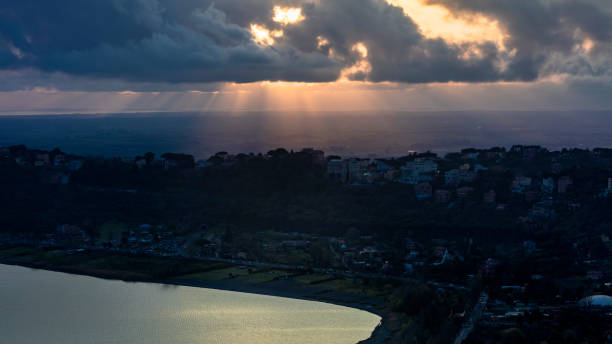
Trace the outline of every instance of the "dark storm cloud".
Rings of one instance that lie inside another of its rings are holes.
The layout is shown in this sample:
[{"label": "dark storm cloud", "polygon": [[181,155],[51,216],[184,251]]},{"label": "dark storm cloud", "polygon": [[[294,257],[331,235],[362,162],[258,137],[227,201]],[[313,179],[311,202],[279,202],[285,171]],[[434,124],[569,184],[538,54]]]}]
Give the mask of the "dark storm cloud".
[{"label": "dark storm cloud", "polygon": [[3,42],[0,38],[0,66],[4,66],[9,65],[13,63],[17,60],[17,56],[15,54],[11,49],[12,48],[7,41]]},{"label": "dark storm cloud", "polygon": [[[70,74],[98,77],[115,77],[136,81],[175,82],[202,82],[225,81],[247,82],[263,80],[316,81],[331,81],[336,79],[341,68],[338,63],[317,52],[305,53],[288,46],[280,49],[258,45],[252,42],[250,33],[247,29],[231,22],[224,13],[213,6],[190,8],[189,15],[174,8],[172,2],[163,3],[153,0],[129,1],[125,0],[63,1],[59,5],[55,2],[30,0],[10,1],[0,5],[0,36],[22,52],[22,56],[10,58],[5,49],[0,49],[0,69],[11,69],[31,67],[50,72],[58,71]],[[171,14],[184,15],[179,23]]]},{"label": "dark storm cloud", "polygon": [[[612,28],[611,6],[608,0],[498,0],[426,0],[446,7],[458,15],[483,14],[498,21],[508,34],[507,51],[502,51],[493,43],[451,43],[442,39],[430,39],[423,36],[416,25],[400,8],[389,5],[383,0],[216,0],[90,0],[64,0],[60,2],[44,0],[4,0],[0,6],[0,70],[37,70],[43,73],[61,73],[100,80],[119,79],[135,83],[167,83],[246,82],[268,80],[319,82],[337,80],[344,69],[356,64],[362,57],[351,48],[361,41],[368,47],[368,60],[372,70],[348,75],[353,79],[416,83],[458,81],[474,82],[508,80],[535,80],[544,75],[563,73],[575,75],[609,75]],[[280,25],[271,21],[274,5],[302,7],[306,20],[283,28],[285,35],[272,47],[254,44],[249,29],[250,23],[258,23],[273,29],[281,29]],[[592,51],[579,56],[575,51],[586,37],[596,43]],[[325,48],[318,47],[319,35],[330,42]]]},{"label": "dark storm cloud", "polygon": [[[339,54],[348,64],[355,63],[359,56],[350,50],[356,42],[363,42],[368,48],[368,59],[373,69],[366,78],[373,81],[402,81],[415,83],[457,81],[490,81],[504,78],[494,65],[498,62],[498,51],[493,44],[455,45],[440,39],[427,39],[423,37],[415,23],[400,8],[391,6],[384,1],[372,0],[335,0],[333,1],[322,1],[316,5],[305,8],[306,20],[299,25],[288,29],[287,35],[295,46],[302,44],[301,49],[308,49],[308,45],[316,47],[316,37],[320,35],[329,41],[334,53]],[[478,47],[484,56],[465,59],[461,57],[467,49]]]},{"label": "dark storm cloud", "polygon": [[193,91],[208,92],[219,91],[222,87],[222,83],[195,83],[143,82],[128,81],[117,78],[94,78],[70,75],[63,73],[47,73],[28,68],[29,69],[0,71],[0,92],[39,90],[44,91],[61,91],[76,92],[80,91],[97,92],[131,91],[136,92],[184,92]]},{"label": "dark storm cloud", "polygon": [[[508,34],[506,45],[511,49],[515,49],[515,55],[509,62],[508,73],[528,79],[533,79],[542,75],[542,67],[549,73],[589,74],[596,75],[609,67],[607,63],[611,57],[609,48],[612,43],[612,2],[608,0],[508,0],[426,0],[430,4],[442,5],[458,15],[483,14],[498,21]],[[583,43],[585,39],[589,39],[599,46],[583,58],[577,57],[576,48]]]},{"label": "dark storm cloud", "polygon": [[426,0],[427,3],[441,5],[458,14],[480,13],[489,15],[500,22],[508,31],[510,35],[510,41],[513,45],[524,48],[538,46],[568,51],[572,49],[576,39],[575,35],[577,30],[581,31],[592,39],[609,42],[612,38],[612,3],[608,0],[498,0],[494,1],[484,0]]}]

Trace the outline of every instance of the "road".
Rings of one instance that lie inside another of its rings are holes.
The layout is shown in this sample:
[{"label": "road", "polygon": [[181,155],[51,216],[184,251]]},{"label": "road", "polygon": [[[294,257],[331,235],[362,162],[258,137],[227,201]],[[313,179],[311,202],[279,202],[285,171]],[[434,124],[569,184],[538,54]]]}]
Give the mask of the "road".
[{"label": "road", "polygon": [[348,271],[352,273],[352,270],[348,265],[341,255],[337,253],[332,243],[330,241],[329,243],[329,248],[336,258],[336,259],[340,261],[346,269]]},{"label": "road", "polygon": [[488,301],[489,295],[485,291],[481,292],[481,293],[478,301],[471,312],[470,317],[463,325],[456,338],[453,344],[461,344],[469,335],[473,331],[474,327],[480,319]]}]

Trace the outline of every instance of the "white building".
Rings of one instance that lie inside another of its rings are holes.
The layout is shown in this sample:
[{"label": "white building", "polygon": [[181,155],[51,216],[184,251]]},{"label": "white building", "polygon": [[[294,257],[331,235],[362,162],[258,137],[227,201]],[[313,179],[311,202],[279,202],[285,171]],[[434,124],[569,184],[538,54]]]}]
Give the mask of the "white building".
[{"label": "white building", "polygon": [[519,176],[514,179],[512,183],[512,192],[517,193],[523,193],[530,187],[532,183],[532,179],[529,177],[523,176]]},{"label": "white building", "polygon": [[463,170],[454,169],[449,171],[445,172],[445,185],[457,185],[463,182],[470,183],[474,182],[477,176],[476,172],[462,169]]},{"label": "white building", "polygon": [[579,301],[579,305],[580,304],[584,306],[607,307],[612,307],[612,297],[605,295],[592,295],[594,296],[587,297]]},{"label": "white building", "polygon": [[359,181],[363,179],[369,165],[369,160],[365,160],[354,158],[348,160],[348,173],[350,181]]},{"label": "white building", "polygon": [[460,172],[458,169],[454,169],[449,171],[445,172],[445,184],[448,185],[455,185],[459,184],[460,180]]},{"label": "white building", "polygon": [[82,160],[71,160],[69,163],[69,169],[72,171],[76,171],[81,169],[84,163]]},{"label": "white building", "polygon": [[420,175],[418,171],[417,170],[408,168],[404,166],[405,167],[401,167],[401,176],[399,181],[406,184],[415,185],[419,183],[420,181]]},{"label": "white building", "polygon": [[376,160],[376,168],[378,171],[385,172],[392,170],[392,167],[383,161],[379,160]]},{"label": "white building", "polygon": [[545,177],[542,181],[541,190],[543,193],[552,194],[554,190],[555,183],[554,178],[550,177],[546,178]]},{"label": "white building", "polygon": [[334,159],[329,161],[327,165],[327,176],[332,179],[338,180],[342,182],[346,182],[348,177],[348,165],[346,161],[338,159]]},{"label": "white building", "polygon": [[432,160],[425,159],[421,158],[418,158],[413,161],[406,163],[405,166],[401,167],[401,176],[399,181],[403,183],[408,184],[415,185],[422,182],[433,181],[432,173],[433,175],[438,169],[438,164]]},{"label": "white building", "polygon": [[476,164],[474,168],[474,172],[478,173],[480,171],[487,171],[488,169],[489,168],[481,164]]},{"label": "white building", "polygon": [[438,169],[438,164],[434,161],[429,159],[419,158],[418,158],[413,161],[406,163],[405,167],[408,169],[412,169],[417,171],[420,173],[435,173]]}]

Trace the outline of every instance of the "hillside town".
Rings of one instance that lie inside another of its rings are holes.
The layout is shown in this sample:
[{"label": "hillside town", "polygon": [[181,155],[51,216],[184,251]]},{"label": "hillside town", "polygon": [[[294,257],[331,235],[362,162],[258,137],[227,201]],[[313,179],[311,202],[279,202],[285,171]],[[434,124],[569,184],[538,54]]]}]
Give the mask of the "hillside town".
[{"label": "hillside town", "polygon": [[[157,157],[152,153],[130,158],[102,158],[73,156],[58,149],[46,151],[14,146],[0,148],[4,211],[1,218],[0,247],[33,247],[70,254],[92,251],[175,259],[186,259],[228,263],[243,269],[267,269],[287,278],[300,271],[328,276],[332,279],[388,280],[398,283],[420,281],[439,289],[474,290],[478,296],[469,307],[451,314],[461,326],[462,342],[479,343],[500,333],[551,340],[547,334],[579,316],[605,323],[612,320],[612,262],[609,255],[612,249],[612,149],[578,149],[553,151],[537,146],[464,150],[442,156],[430,152],[409,154],[403,157],[370,159],[326,156],[322,150],[306,149],[296,152],[279,149],[263,154],[230,154],[222,151],[203,161],[186,154],[167,153]],[[612,331],[579,328],[572,331],[595,331],[587,335],[612,343]],[[120,204],[147,203],[146,208],[127,213]],[[340,209],[346,203],[363,204],[356,214]],[[275,194],[276,202],[262,205],[260,195]],[[41,198],[40,204],[29,203],[32,196]],[[585,306],[597,315],[583,313]]]}]

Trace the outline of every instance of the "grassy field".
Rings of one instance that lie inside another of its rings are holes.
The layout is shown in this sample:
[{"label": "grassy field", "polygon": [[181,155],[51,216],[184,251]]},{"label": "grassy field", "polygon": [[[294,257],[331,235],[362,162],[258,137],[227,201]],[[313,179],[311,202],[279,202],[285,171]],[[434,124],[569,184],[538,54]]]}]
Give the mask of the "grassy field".
[{"label": "grassy field", "polygon": [[190,280],[211,281],[215,281],[233,278],[240,276],[248,276],[248,272],[245,268],[244,270],[237,267],[226,267],[228,268],[215,269],[208,271],[201,272],[180,276],[175,277],[180,280]]},{"label": "grassy field", "polygon": [[158,257],[124,255],[106,252],[73,252],[58,250],[48,250],[24,247],[0,249],[0,257],[3,261],[43,268],[110,278],[129,280],[170,280],[191,283],[227,281],[234,280],[237,284],[254,285],[261,285],[279,280],[286,281],[291,285],[300,288],[312,288],[317,291],[325,290],[342,292],[363,297],[370,297],[383,296],[390,291],[367,285],[360,280],[337,278],[328,275],[270,269],[261,270],[230,265],[225,263],[187,260],[180,260]]},{"label": "grassy field", "polygon": [[128,230],[128,225],[118,222],[107,222],[99,227],[100,240],[103,242],[109,242],[113,240],[120,241],[122,237],[122,233]]}]

